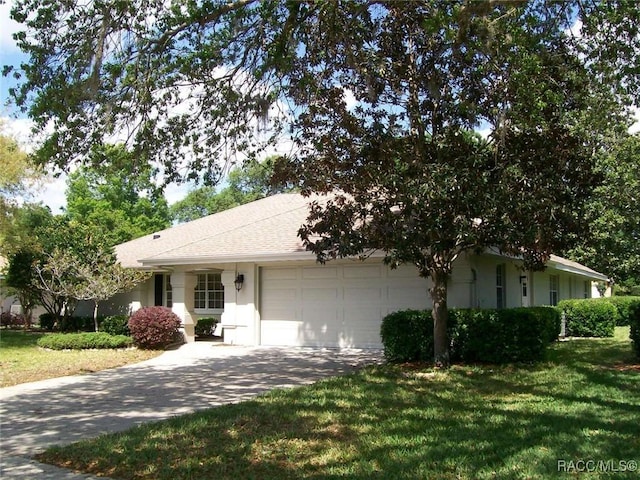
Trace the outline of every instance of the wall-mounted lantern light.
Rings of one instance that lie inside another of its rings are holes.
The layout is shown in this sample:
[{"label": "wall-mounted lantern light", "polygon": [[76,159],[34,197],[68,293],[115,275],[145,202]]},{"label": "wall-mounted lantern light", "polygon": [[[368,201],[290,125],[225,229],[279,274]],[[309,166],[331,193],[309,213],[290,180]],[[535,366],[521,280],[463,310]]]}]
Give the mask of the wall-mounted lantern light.
[{"label": "wall-mounted lantern light", "polygon": [[242,274],[237,274],[236,278],[234,282],[236,290],[239,291],[241,290],[244,282],[244,275]]}]

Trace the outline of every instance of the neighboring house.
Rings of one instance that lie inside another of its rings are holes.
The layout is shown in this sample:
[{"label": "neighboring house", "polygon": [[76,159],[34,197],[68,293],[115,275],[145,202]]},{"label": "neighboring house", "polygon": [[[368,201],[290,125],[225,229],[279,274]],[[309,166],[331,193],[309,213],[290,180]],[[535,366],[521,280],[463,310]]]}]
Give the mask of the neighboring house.
[{"label": "neighboring house", "polygon": [[3,313],[7,311],[11,311],[11,306],[18,302],[13,295],[9,295],[8,288],[6,285],[4,272],[7,265],[7,261],[4,257],[0,256],[0,313]]},{"label": "neighboring house", "polygon": [[[6,285],[5,274],[5,270],[8,266],[8,260],[4,257],[0,256],[0,313],[11,312],[15,314],[22,314],[23,310],[19,300],[16,296],[10,293],[10,288]],[[45,312],[44,308],[37,306],[32,310],[32,320],[37,322],[39,315]]]},{"label": "neighboring house", "polygon": [[[198,318],[214,316],[221,319],[225,342],[238,344],[345,347],[380,347],[380,331],[381,319],[390,312],[410,308],[421,309],[430,308],[429,280],[419,277],[415,267],[406,265],[392,271],[382,263],[382,255],[363,261],[352,259],[335,260],[323,265],[317,263],[313,254],[305,250],[296,233],[308,215],[308,200],[298,194],[279,194],[171,228],[116,246],[117,255],[121,265],[153,271],[152,278],[133,292],[119,297],[134,310],[142,306],[163,305],[170,307],[182,320],[187,340],[194,341],[194,326]],[[448,291],[449,307],[470,307],[493,308],[556,304],[561,299],[590,297],[594,295],[592,284],[596,281],[606,281],[608,277],[574,262],[553,255],[544,272],[522,272],[520,260],[489,251],[483,254],[467,253],[456,260]]]}]

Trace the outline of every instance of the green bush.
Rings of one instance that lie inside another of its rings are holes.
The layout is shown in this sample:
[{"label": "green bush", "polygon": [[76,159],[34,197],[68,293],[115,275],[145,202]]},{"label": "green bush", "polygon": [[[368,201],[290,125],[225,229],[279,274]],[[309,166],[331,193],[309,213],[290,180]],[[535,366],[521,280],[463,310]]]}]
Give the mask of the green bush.
[{"label": "green bush", "polygon": [[565,315],[566,331],[566,336],[587,337],[614,337],[617,313],[616,307],[609,302],[602,299],[581,299],[579,300],[564,300],[558,303],[558,309]]},{"label": "green bush", "polygon": [[456,312],[457,338],[453,343],[452,358],[468,362],[508,363],[513,362],[530,362],[544,359],[546,348],[554,336],[550,331],[555,331],[555,327],[550,327],[551,319],[551,314],[545,311],[528,308],[515,308],[511,309],[487,310],[460,310]]},{"label": "green bush", "polygon": [[529,307],[528,310],[532,312],[537,317],[543,321],[545,326],[546,342],[549,344],[557,340],[561,332],[561,313],[557,308],[549,306],[538,306],[534,307]]},{"label": "green bush", "polygon": [[39,316],[39,324],[41,329],[43,329],[51,331],[54,329],[56,321],[56,317],[52,314],[47,312],[48,313],[44,313]]},{"label": "green bush", "polygon": [[392,313],[383,318],[381,329],[381,336],[384,349],[384,356],[389,362],[427,361],[433,359],[433,321],[429,310],[405,310]]},{"label": "green bush", "polygon": [[640,297],[634,296],[615,296],[613,297],[607,297],[599,300],[611,303],[615,307],[617,312],[616,321],[616,326],[629,326],[631,318],[630,315],[630,306],[635,303],[640,303]]},{"label": "green bush", "polygon": [[213,336],[213,331],[216,325],[219,321],[218,319],[211,317],[204,318],[199,318],[195,326],[195,334],[198,336]]},{"label": "green bush", "polygon": [[640,302],[636,302],[631,304],[629,308],[630,328],[630,335],[636,355],[640,358]]},{"label": "green bush", "polygon": [[137,346],[148,349],[161,349],[175,342],[178,335],[181,324],[180,318],[168,308],[159,306],[145,307],[137,311],[130,317],[128,325],[135,343]]},{"label": "green bush", "polygon": [[[544,359],[547,345],[558,338],[560,331],[560,313],[553,307],[524,308],[493,310],[463,309],[450,309],[447,328],[449,340],[451,359],[455,361],[500,363],[537,361]],[[415,361],[430,361],[433,357],[433,323],[430,311],[407,310],[393,313],[383,319],[381,333],[385,358],[392,362]]]},{"label": "green bush", "polygon": [[100,331],[113,335],[120,335],[131,336],[130,331],[128,326],[129,316],[125,315],[106,316],[100,323]]},{"label": "green bush", "polygon": [[133,342],[131,337],[120,335],[112,335],[102,332],[85,332],[83,333],[58,333],[45,335],[38,340],[37,344],[41,347],[56,350],[62,350],[69,349],[73,350],[86,349],[109,349],[124,348],[132,346]]}]

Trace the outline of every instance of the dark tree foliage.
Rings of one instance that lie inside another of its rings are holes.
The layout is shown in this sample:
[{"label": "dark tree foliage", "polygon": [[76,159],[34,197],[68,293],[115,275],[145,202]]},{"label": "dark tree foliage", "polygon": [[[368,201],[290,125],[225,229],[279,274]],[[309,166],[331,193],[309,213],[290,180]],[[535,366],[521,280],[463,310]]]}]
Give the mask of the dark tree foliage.
[{"label": "dark tree foliage", "polygon": [[[639,95],[639,6],[632,1],[511,1],[477,2],[463,0],[306,2],[209,0],[201,2],[63,2],[18,0],[11,15],[29,30],[18,35],[19,45],[29,56],[28,63],[4,73],[21,75],[22,84],[12,95],[41,129],[50,123],[55,129],[38,153],[39,158],[63,168],[111,135],[125,136],[135,158],[161,165],[166,179],[197,178],[214,182],[236,153],[250,159],[262,153],[266,145],[287,140],[292,145],[290,158],[280,163],[279,178],[296,181],[304,193],[332,193],[330,200],[316,203],[300,235],[321,260],[383,249],[390,265],[408,261],[433,282],[436,360],[446,363],[446,286],[452,263],[462,250],[490,245],[524,256],[528,267],[539,268],[551,250],[560,248],[581,226],[583,202],[594,185],[593,156],[605,148],[611,135],[625,130],[625,110]],[[578,34],[574,28],[577,18],[583,23]],[[473,130],[484,130],[482,139]]]}]

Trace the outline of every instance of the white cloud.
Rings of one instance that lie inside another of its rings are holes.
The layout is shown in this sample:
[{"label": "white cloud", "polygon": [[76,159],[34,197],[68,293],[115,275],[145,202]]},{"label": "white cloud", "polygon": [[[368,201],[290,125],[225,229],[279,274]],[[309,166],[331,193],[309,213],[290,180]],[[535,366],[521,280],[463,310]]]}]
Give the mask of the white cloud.
[{"label": "white cloud", "polygon": [[66,197],[65,193],[67,176],[63,174],[58,177],[49,176],[41,182],[41,184],[33,188],[30,193],[31,195],[24,199],[30,202],[41,203],[49,207],[53,214],[59,214],[66,206]]}]

